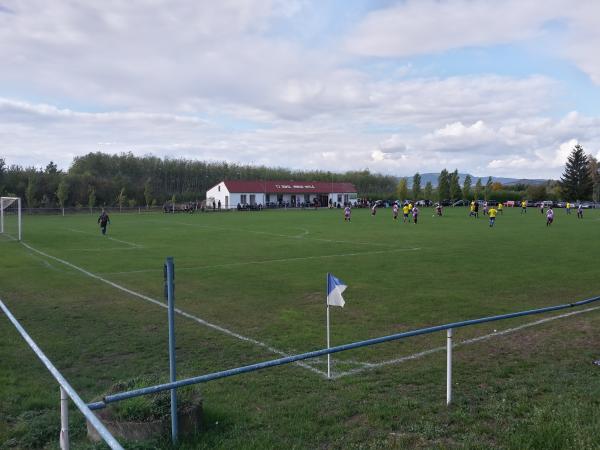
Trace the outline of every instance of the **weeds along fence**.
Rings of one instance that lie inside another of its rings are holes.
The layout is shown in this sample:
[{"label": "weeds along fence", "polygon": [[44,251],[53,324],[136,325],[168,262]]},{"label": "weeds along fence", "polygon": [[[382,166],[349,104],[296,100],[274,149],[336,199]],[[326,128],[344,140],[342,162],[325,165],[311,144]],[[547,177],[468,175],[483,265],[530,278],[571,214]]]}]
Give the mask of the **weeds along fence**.
[{"label": "weeds along fence", "polygon": [[[413,330],[351,343],[262,362],[161,384],[105,396],[101,401],[91,403],[86,405],[30,337],[0,299],[0,307],[30,346],[38,357],[46,366],[61,386],[61,418],[66,408],[66,404],[63,400],[63,392],[71,398],[80,410],[113,450],[122,448],[105,428],[92,411],[104,408],[113,403],[141,396],[154,394],[163,391],[170,390],[172,394],[172,402],[175,398],[175,393],[178,388],[198,384],[242,374],[297,362],[327,355],[404,339],[416,336],[446,331],[447,341],[447,351],[446,402],[449,406],[452,401],[452,365],[453,333],[454,329],[503,320],[558,311],[571,308],[575,308],[600,301],[600,295],[585,300],[541,308],[456,322]],[[171,302],[169,307],[174,308],[173,289],[168,289]],[[175,442],[177,433],[175,420],[172,432]],[[172,404],[171,412],[176,411],[175,404]],[[171,284],[173,280],[170,276],[168,280]],[[175,347],[173,338],[171,347]],[[64,432],[61,428],[61,438]],[[68,421],[66,428],[68,434]]]},{"label": "weeds along fence", "polygon": [[0,298],[0,307],[7,317],[34,352],[59,384],[60,395],[61,427],[59,436],[60,446],[61,450],[67,450],[70,448],[69,427],[68,399],[70,398],[88,421],[95,429],[109,447],[114,450],[123,450],[123,448],[91,410],[64,377],[52,363],[33,340],[6,306]]}]

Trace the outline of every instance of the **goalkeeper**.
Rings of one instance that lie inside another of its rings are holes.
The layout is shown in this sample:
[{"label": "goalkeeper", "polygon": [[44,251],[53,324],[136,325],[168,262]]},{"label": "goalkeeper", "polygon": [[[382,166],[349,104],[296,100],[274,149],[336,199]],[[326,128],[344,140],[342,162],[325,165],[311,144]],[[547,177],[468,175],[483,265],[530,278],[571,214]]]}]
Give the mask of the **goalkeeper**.
[{"label": "goalkeeper", "polygon": [[110,224],[110,220],[108,215],[103,208],[100,217],[99,215],[98,222],[99,223],[103,235],[107,234],[106,233],[106,229],[108,224]]}]

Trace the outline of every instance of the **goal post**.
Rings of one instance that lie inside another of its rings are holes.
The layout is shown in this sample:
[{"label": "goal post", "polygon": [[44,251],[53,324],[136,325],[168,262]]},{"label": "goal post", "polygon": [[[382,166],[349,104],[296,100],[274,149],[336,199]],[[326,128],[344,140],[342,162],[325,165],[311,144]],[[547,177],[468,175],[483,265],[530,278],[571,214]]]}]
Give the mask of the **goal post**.
[{"label": "goal post", "polygon": [[0,197],[0,234],[11,235],[9,228],[9,222],[12,223],[16,221],[16,238],[20,241],[22,237],[22,216],[21,199],[18,197]]}]

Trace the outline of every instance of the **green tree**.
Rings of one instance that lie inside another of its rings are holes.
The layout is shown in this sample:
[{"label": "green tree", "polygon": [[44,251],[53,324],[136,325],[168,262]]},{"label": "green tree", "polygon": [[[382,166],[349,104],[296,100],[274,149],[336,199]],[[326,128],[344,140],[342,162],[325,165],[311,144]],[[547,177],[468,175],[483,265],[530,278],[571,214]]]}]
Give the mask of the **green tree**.
[{"label": "green tree", "polygon": [[[588,159],[590,176],[592,180],[592,199],[596,202],[600,202],[600,165],[597,159],[591,155],[588,155]],[[0,193],[1,191],[1,185],[0,187]]]},{"label": "green tree", "polygon": [[54,175],[58,173],[58,168],[56,164],[52,161],[50,161],[47,165],[44,171],[44,173]]},{"label": "green tree", "polygon": [[486,201],[490,199],[492,191],[493,182],[491,176],[489,176],[485,186],[485,199]]},{"label": "green tree", "polygon": [[28,179],[28,183],[25,191],[25,195],[27,203],[28,208],[33,208],[35,205],[35,197],[37,186],[36,179],[34,175],[30,175]]},{"label": "green tree", "polygon": [[459,176],[458,171],[456,168],[455,170],[450,176],[450,198],[452,201],[456,201],[460,199],[462,197],[462,193],[459,182]]},{"label": "green tree", "polygon": [[88,187],[88,207],[90,208],[90,212],[91,214],[96,203],[96,190],[94,186],[90,185]]},{"label": "green tree", "polygon": [[463,199],[467,200],[471,198],[472,194],[471,190],[472,188],[472,179],[471,175],[467,174],[463,182],[463,190],[462,188]]},{"label": "green tree", "polygon": [[146,205],[147,210],[152,202],[152,185],[151,180],[152,179],[148,178],[145,183],[144,188],[144,197]]},{"label": "green tree", "polygon": [[0,195],[2,195],[4,191],[6,180],[6,174],[7,172],[5,160],[2,158],[0,158]]},{"label": "green tree", "polygon": [[585,200],[591,196],[593,188],[593,182],[590,173],[589,161],[581,146],[577,144],[568,158],[566,163],[565,170],[560,181],[563,194],[566,200]]},{"label": "green tree", "polygon": [[547,190],[545,184],[539,184],[537,185],[529,185],[526,191],[527,199],[530,201],[542,201],[547,199]]},{"label": "green tree", "polygon": [[438,197],[439,201],[449,200],[450,196],[450,176],[447,170],[443,169],[440,174],[438,178]]},{"label": "green tree", "polygon": [[417,171],[413,177],[412,194],[415,201],[419,200],[419,199],[421,195],[421,177],[419,173]]},{"label": "green tree", "polygon": [[125,203],[126,205],[127,199],[127,197],[125,193],[125,187],[122,187],[117,197],[117,201],[119,208],[120,212],[122,212],[122,208]]},{"label": "green tree", "polygon": [[481,179],[479,177],[476,183],[474,193],[476,201],[477,199],[481,199],[481,195],[483,190],[483,187]]},{"label": "green tree", "polygon": [[399,200],[403,201],[408,199],[408,194],[407,179],[402,177],[399,181],[396,189],[396,193]]},{"label": "green tree", "polygon": [[68,197],[69,193],[69,186],[66,180],[66,179],[63,178],[60,182],[58,186],[58,188],[56,192],[56,196],[58,200],[58,202],[62,210],[62,214],[64,217],[65,213],[64,209],[65,207],[65,203]]},{"label": "green tree", "polygon": [[433,197],[433,187],[431,181],[428,181],[425,186],[424,191],[424,196],[426,200],[431,200]]}]

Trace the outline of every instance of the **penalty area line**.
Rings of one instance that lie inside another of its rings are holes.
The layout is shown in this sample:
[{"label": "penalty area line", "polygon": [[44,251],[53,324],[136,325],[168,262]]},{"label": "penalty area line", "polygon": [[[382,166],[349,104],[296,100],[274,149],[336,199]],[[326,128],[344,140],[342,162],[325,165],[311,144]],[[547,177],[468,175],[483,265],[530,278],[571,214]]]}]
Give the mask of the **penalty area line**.
[{"label": "penalty area line", "polygon": [[[454,348],[465,345],[468,345],[508,334],[556,320],[593,311],[600,310],[600,306],[579,310],[539,320],[503,330],[461,341],[455,344]],[[385,366],[399,364],[404,362],[421,358],[434,353],[443,352],[447,350],[447,346],[441,346],[413,354],[398,358],[377,363],[369,363],[363,367],[352,369],[348,371],[338,373],[331,377],[335,379],[379,368]]]},{"label": "penalty area line", "polygon": [[[264,260],[260,260],[212,265],[189,267],[178,267],[178,271],[186,270],[187,271],[238,266],[264,264],[284,262],[290,262],[306,260],[330,258],[381,254],[408,251],[417,251],[422,249],[415,246],[415,248],[405,248],[385,250],[348,253],[325,255],[319,255],[303,257],[284,258]],[[141,269],[139,270],[112,272],[105,272],[104,275],[121,275],[139,273],[153,272],[160,271],[160,269]]]},{"label": "penalty area line", "polygon": [[[127,288],[86,270],[67,261],[46,253],[31,246],[21,240],[21,244],[26,248],[38,254],[51,259],[104,283],[124,292],[161,307],[167,309],[168,305],[150,297]],[[249,337],[240,334],[216,324],[211,323],[178,308],[175,308],[175,312],[180,315],[207,327],[243,341],[248,342],[263,348],[275,354],[286,357],[290,355],[265,343]],[[296,364],[321,376],[327,379],[327,373],[300,361],[299,360]]]}]

